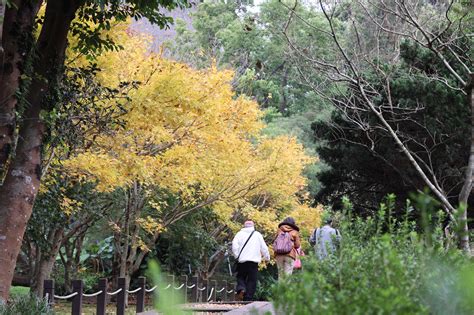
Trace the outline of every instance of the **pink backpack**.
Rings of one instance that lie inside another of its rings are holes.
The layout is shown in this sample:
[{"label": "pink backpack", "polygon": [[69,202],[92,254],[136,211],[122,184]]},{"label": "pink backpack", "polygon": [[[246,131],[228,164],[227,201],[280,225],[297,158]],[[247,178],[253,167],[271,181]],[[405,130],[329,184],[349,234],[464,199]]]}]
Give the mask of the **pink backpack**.
[{"label": "pink backpack", "polygon": [[283,232],[278,235],[273,244],[273,249],[276,254],[286,254],[290,253],[293,248],[294,245],[291,236],[289,232]]}]

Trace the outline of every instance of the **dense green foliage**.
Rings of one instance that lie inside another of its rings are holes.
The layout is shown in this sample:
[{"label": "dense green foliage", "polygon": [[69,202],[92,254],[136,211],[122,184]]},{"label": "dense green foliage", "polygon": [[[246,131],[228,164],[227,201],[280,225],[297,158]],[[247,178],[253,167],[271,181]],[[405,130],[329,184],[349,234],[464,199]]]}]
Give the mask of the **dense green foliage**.
[{"label": "dense green foliage", "polygon": [[[392,102],[400,107],[388,118],[400,130],[399,134],[408,148],[415,153],[418,159],[436,171],[437,176],[442,177],[442,185],[446,191],[450,191],[450,197],[456,204],[456,198],[461,188],[460,183],[464,175],[461,170],[468,159],[470,140],[467,136],[470,132],[470,108],[460,90],[447,89],[445,84],[428,77],[429,72],[441,74],[454,85],[453,80],[433,54],[416,45],[405,42],[401,47],[401,59],[399,64],[390,68],[390,81]],[[330,167],[321,173],[319,178],[324,187],[317,195],[324,202],[340,205],[342,196],[349,196],[356,206],[356,210],[361,213],[374,212],[377,208],[378,200],[388,193],[395,193],[402,200],[408,198],[411,191],[424,189],[426,185],[410,164],[406,156],[399,150],[394,150],[395,144],[390,135],[382,128],[378,128],[377,118],[371,111],[362,114],[370,126],[367,130],[355,126],[343,115],[354,116],[359,115],[356,110],[349,110],[344,114],[339,111],[334,111],[330,120],[315,122],[312,126],[316,139],[326,144],[318,148],[318,154]],[[368,70],[363,73],[367,80],[381,91],[384,91],[383,83],[372,71]],[[382,97],[378,101],[377,106],[389,106],[386,93],[382,92]],[[350,92],[357,95],[357,89]]]},{"label": "dense green foliage", "polygon": [[[189,30],[182,24],[177,28],[178,36],[175,43],[169,44],[172,55],[179,60],[192,64],[199,67],[207,66],[214,60],[220,66],[236,69],[237,74],[234,82],[234,86],[238,92],[254,96],[262,107],[275,109],[284,116],[304,111],[305,107],[311,106],[317,98],[300,83],[289,45],[281,32],[287,17],[287,10],[277,1],[264,2],[259,8],[259,13],[249,12],[244,6],[232,1],[225,2],[215,1],[205,2],[198,6],[196,12],[192,15],[194,30]],[[309,32],[308,27],[303,22],[291,27],[290,31],[304,38]],[[305,17],[309,17],[309,11],[302,8],[298,8]]]},{"label": "dense green foliage", "polygon": [[176,274],[187,274],[195,271],[207,269],[206,262],[213,252],[222,246],[210,233],[219,225],[214,214],[208,209],[204,209],[204,211],[193,214],[179,221],[168,229],[158,241],[155,250],[151,256],[156,258],[165,266],[167,266],[169,272]]},{"label": "dense green foliage", "polygon": [[474,264],[456,250],[445,250],[442,225],[443,215],[432,211],[434,205],[429,197],[417,197],[420,203],[419,208],[427,208],[428,225],[437,227],[428,233],[417,230],[418,224],[410,218],[414,208],[408,204],[406,214],[403,219],[398,220],[391,215],[394,210],[394,196],[389,196],[386,202],[381,205],[377,215],[364,219],[353,217],[349,211],[340,219],[339,226],[343,239],[338,252],[334,255],[322,261],[312,259],[304,263],[303,272],[279,283],[274,289],[273,298],[277,307],[281,307],[285,314],[472,314],[474,307],[473,290]]}]

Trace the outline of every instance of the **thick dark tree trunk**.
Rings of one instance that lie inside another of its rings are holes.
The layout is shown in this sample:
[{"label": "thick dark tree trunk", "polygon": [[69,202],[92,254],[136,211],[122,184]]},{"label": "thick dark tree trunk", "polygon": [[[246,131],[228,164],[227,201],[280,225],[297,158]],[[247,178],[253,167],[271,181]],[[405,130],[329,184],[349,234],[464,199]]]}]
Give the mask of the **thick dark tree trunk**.
[{"label": "thick dark tree trunk", "polygon": [[16,116],[15,112],[18,101],[16,96],[20,83],[20,79],[24,66],[25,58],[28,54],[35,17],[40,7],[40,1],[32,1],[14,0],[9,8],[4,11],[3,22],[1,31],[0,66],[0,183],[5,175],[14,144],[16,121]]},{"label": "thick dark tree trunk", "polygon": [[[0,276],[0,299],[7,299],[14,272],[15,264],[21,245],[26,226],[31,214],[34,202],[40,185],[41,167],[41,148],[45,131],[45,126],[39,115],[41,110],[49,107],[44,101],[44,97],[54,83],[64,64],[64,56],[70,24],[80,3],[76,1],[50,0],[47,4],[44,22],[37,44],[37,56],[33,65],[34,76],[26,96],[27,108],[23,117],[23,122],[19,129],[18,142],[14,157],[9,163],[5,164],[6,159],[0,162],[7,167],[6,175],[3,184],[0,188],[0,263],[2,269]],[[10,93],[19,85],[10,82],[18,81],[21,69],[17,71],[14,77],[4,66],[0,90],[9,89]],[[9,137],[5,132],[14,127],[8,121],[8,110],[12,105],[14,110],[16,105],[16,99],[14,103],[7,102],[0,114],[4,121],[0,127],[0,133],[6,135],[1,137]],[[0,152],[13,142],[4,140],[0,145]],[[6,73],[10,73],[8,80],[4,80]],[[8,9],[6,15],[12,14]],[[6,96],[12,98],[8,93]]]},{"label": "thick dark tree trunk", "polygon": [[27,120],[21,131],[16,156],[3,184],[0,189],[0,265],[3,269],[0,275],[0,298],[7,299],[17,257],[22,244],[22,240],[28,220],[31,214],[34,200],[40,184],[39,180],[41,156],[40,156],[42,136],[44,131],[44,125],[37,120]]}]

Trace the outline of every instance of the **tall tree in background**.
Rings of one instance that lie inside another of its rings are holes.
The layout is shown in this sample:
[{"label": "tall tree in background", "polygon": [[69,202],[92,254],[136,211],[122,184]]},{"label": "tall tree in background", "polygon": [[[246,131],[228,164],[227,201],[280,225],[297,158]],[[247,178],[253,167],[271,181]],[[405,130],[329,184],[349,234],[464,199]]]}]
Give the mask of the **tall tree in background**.
[{"label": "tall tree in background", "polygon": [[[77,49],[85,54],[99,53],[103,50],[118,48],[114,44],[100,37],[100,29],[110,28],[113,19],[124,20],[128,17],[145,17],[164,28],[170,20],[159,11],[160,7],[172,9],[179,5],[187,5],[187,0],[120,1],[52,0],[45,2],[45,14],[39,26],[36,23],[43,1],[12,0],[7,2],[1,31],[3,55],[0,66],[0,223],[0,264],[2,268],[0,275],[0,299],[7,299],[16,261],[21,245],[23,235],[30,216],[35,198],[39,189],[42,170],[42,147],[48,128],[41,116],[52,110],[56,105],[50,98],[63,71],[68,35],[71,32],[80,38]],[[40,28],[38,37],[33,36],[36,27]],[[88,26],[92,23],[97,25],[93,30]]]},{"label": "tall tree in background", "polygon": [[[434,105],[422,102],[427,100],[415,95],[412,102],[403,102],[394,98],[393,80],[402,80],[409,76],[418,76],[443,83],[445,89],[450,89],[462,95],[469,95],[463,105],[473,110],[471,77],[473,68],[470,46],[472,37],[463,31],[473,26],[465,20],[471,13],[463,13],[463,7],[452,2],[433,3],[421,1],[394,1],[381,3],[368,1],[347,2],[343,1],[327,2],[319,1],[318,13],[326,22],[324,28],[313,24],[314,31],[324,35],[332,41],[333,57],[322,56],[310,46],[301,46],[287,34],[287,38],[294,51],[301,57],[300,70],[305,81],[335,106],[345,121],[354,128],[364,132],[365,142],[352,138],[380,158],[374,131],[379,131],[396,146],[413,172],[440,202],[452,221],[457,226],[460,245],[465,251],[469,251],[467,212],[467,202],[471,194],[474,157],[472,144],[463,166],[457,166],[463,170],[462,182],[457,192],[457,200],[452,200],[453,187],[445,187],[443,169],[435,168],[436,164],[431,163],[432,152],[439,142],[445,142],[450,135],[431,133],[426,121],[417,120],[422,112]],[[399,72],[401,44],[412,45],[433,57],[433,61],[443,65],[446,71],[433,72],[434,68],[420,69],[413,63],[407,75]],[[319,82],[314,80],[306,69],[315,69],[329,78],[328,88],[322,90]],[[407,121],[417,124],[428,133],[422,140],[412,136],[409,132]],[[296,10],[297,1],[294,6],[288,6],[289,22],[301,18]],[[439,119],[443,113],[436,113]],[[472,143],[473,132],[469,137]],[[343,140],[351,141],[350,137]],[[388,50],[388,44],[393,44]]]},{"label": "tall tree in background", "polygon": [[[326,142],[318,151],[321,159],[326,161],[332,167],[319,176],[324,187],[318,194],[318,199],[325,203],[340,204],[344,195],[349,197],[360,214],[369,214],[376,210],[384,196],[393,192],[398,196],[399,209],[403,209],[405,201],[412,191],[423,191],[424,183],[412,168],[402,152],[393,149],[393,141],[380,129],[371,129],[369,138],[364,130],[354,127],[339,111],[335,111],[330,121],[313,123],[313,129],[317,138]],[[466,136],[470,131],[469,109],[465,105],[465,98],[461,93],[445,88],[443,83],[411,74],[410,69],[415,65],[439,72],[444,69],[442,65],[433,61],[433,56],[411,46],[406,46],[401,49],[401,64],[390,80],[392,96],[395,103],[413,104],[417,102],[425,108],[412,115],[412,119],[403,120],[399,124],[403,128],[405,136],[414,139],[419,139],[419,143],[408,144],[412,150],[417,150],[418,154],[423,160],[430,161],[431,167],[436,170],[448,194],[449,199],[456,201],[456,194],[460,191],[463,175],[460,170],[465,164],[469,140]]]},{"label": "tall tree in background", "polygon": [[[171,58],[199,68],[207,67],[214,63],[220,68],[235,68],[235,76],[232,82],[235,91],[253,97],[265,112],[264,120],[268,124],[264,131],[269,136],[290,135],[297,137],[298,141],[304,145],[307,154],[315,156],[318,144],[313,141],[311,122],[329,119],[330,105],[313,91],[300,79],[297,66],[297,59],[283,34],[287,19],[287,9],[277,0],[262,1],[256,6],[230,1],[206,1],[198,5],[191,15],[194,28],[190,29],[184,22],[177,20],[176,27],[177,35],[175,40],[165,44],[165,54]],[[295,21],[287,26],[287,31],[301,43],[315,43],[323,55],[330,42],[322,36],[313,33],[311,27],[303,21]],[[309,180],[309,190],[314,196],[321,187],[317,175],[323,166],[319,162],[305,168],[305,175]],[[298,6],[298,14],[315,23],[323,21],[314,15],[307,7]]]}]

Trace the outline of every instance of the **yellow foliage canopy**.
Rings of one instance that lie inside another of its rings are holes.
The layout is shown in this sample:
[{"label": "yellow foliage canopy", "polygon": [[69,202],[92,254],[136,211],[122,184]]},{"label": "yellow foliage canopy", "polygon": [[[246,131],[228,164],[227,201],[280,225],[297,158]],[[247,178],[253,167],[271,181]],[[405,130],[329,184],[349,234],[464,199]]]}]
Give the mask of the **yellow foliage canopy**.
[{"label": "yellow foliage canopy", "polygon": [[[193,206],[198,199],[212,205],[217,214],[230,226],[236,228],[229,219],[237,209],[264,227],[273,228],[278,216],[283,212],[300,209],[320,215],[316,209],[310,209],[299,203],[295,195],[305,187],[306,181],[302,174],[304,167],[315,161],[305,154],[302,146],[293,138],[282,136],[268,139],[260,135],[264,126],[261,120],[262,113],[256,102],[244,96],[237,97],[233,91],[230,83],[234,75],[232,71],[224,71],[212,68],[200,70],[163,58],[159,55],[147,52],[147,39],[140,36],[132,36],[126,33],[125,28],[120,29],[114,36],[120,39],[125,49],[118,52],[110,52],[98,58],[98,63],[101,68],[100,81],[109,86],[117,86],[124,81],[140,81],[140,85],[130,96],[132,101],[127,105],[126,127],[109,134],[104,134],[97,138],[93,147],[79,154],[64,164],[72,173],[97,180],[99,190],[108,191],[137,182],[150,187],[158,187],[179,196],[184,205]],[[161,225],[151,222],[148,218],[144,221],[149,229]]]}]

